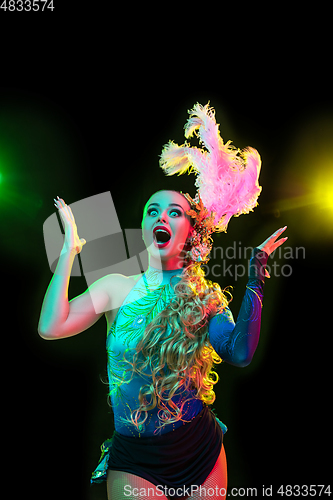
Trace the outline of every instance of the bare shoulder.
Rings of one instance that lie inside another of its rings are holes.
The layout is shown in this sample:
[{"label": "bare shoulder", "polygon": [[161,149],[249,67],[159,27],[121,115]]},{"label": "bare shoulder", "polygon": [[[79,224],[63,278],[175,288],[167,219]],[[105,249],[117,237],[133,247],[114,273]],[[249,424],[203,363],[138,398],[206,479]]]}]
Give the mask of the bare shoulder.
[{"label": "bare shoulder", "polygon": [[120,286],[122,288],[133,287],[140,278],[141,278],[142,274],[130,276],[126,276],[122,274],[110,274],[105,276],[105,283],[107,283],[113,288],[119,287]]},{"label": "bare shoulder", "polygon": [[113,310],[119,308],[128,294],[129,294],[131,290],[139,280],[141,278],[142,274],[130,276],[126,276],[121,274],[110,274],[101,279],[104,281],[100,284],[107,293],[108,293],[110,301]]}]

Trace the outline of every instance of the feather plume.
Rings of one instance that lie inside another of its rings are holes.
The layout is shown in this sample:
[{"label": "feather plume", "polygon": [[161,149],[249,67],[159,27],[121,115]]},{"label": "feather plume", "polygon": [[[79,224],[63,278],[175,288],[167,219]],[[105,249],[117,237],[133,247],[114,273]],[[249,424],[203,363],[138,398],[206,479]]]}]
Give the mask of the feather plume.
[{"label": "feather plume", "polygon": [[232,216],[237,216],[248,213],[257,205],[257,200],[262,188],[259,185],[258,181],[261,165],[261,160],[258,152],[254,149],[249,147],[241,151],[234,147],[229,140],[225,145],[219,131],[219,126],[216,122],[214,109],[209,107],[209,104],[203,106],[198,103],[189,112],[190,116],[185,126],[185,138],[191,138],[195,134],[205,149],[193,147],[186,143],[180,147],[171,141],[163,148],[160,161],[160,166],[167,175],[181,174],[194,171],[197,177],[195,183],[203,203],[209,213],[214,212],[215,217],[214,222],[216,231],[225,231]]},{"label": "feather plume", "polygon": [[177,173],[179,175],[183,174],[191,167],[191,163],[188,158],[187,153],[188,148],[185,146],[179,146],[172,141],[168,141],[170,142],[164,146],[162,153],[160,157],[160,165],[168,177]]}]

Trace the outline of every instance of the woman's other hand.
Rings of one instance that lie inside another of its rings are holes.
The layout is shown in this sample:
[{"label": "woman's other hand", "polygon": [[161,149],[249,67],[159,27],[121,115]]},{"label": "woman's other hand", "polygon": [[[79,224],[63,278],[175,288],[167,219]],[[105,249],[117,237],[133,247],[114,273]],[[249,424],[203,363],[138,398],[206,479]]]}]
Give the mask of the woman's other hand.
[{"label": "woman's other hand", "polygon": [[280,246],[289,238],[285,237],[278,240],[277,239],[287,228],[287,226],[284,227],[279,229],[275,232],[260,245],[256,247],[265,252],[269,255],[273,252]]}]

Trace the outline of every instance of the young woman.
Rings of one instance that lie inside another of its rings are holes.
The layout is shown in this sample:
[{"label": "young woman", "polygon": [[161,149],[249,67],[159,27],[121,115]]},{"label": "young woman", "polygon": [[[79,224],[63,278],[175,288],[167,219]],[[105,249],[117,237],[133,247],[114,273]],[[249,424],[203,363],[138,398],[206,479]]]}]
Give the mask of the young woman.
[{"label": "young woman", "polygon": [[177,191],[158,191],[152,195],[145,206],[142,222],[142,235],[149,254],[149,268],[142,276],[108,275],[91,285],[85,293],[68,302],[69,278],[75,255],[81,251],[86,241],[79,238],[72,211],[61,198],[54,201],[65,225],[65,241],[56,270],[44,298],[38,330],[44,339],[59,339],[75,335],[89,328],[105,313],[107,324],[107,339],[109,394],[113,410],[115,431],[111,440],[103,442],[101,459],[92,477],[92,482],[107,481],[108,499],[173,499],[226,498],[227,474],[223,438],[226,428],[208,407],[215,401],[214,386],[219,378],[212,367],[223,360],[235,366],[245,366],[249,364],[257,346],[259,338],[265,269],[268,256],[288,238],[277,239],[286,228],[281,228],[255,249],[251,261],[249,278],[239,315],[235,324],[229,306],[227,297],[218,284],[205,279],[201,264],[208,261],[211,244],[210,235],[218,226],[222,216],[215,217],[217,210],[208,212],[199,195],[196,200]]}]

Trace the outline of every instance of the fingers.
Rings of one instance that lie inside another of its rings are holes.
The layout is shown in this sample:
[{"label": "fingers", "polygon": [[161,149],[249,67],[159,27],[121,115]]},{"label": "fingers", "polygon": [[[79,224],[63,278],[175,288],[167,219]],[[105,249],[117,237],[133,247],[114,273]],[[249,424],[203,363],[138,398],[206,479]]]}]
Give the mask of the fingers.
[{"label": "fingers", "polygon": [[75,221],[74,216],[70,207],[71,206],[68,206],[66,205],[70,218],[74,223]]},{"label": "fingers", "polygon": [[65,215],[70,221],[75,222],[75,220],[71,209],[65,202],[65,201],[57,196],[57,201],[55,198],[54,200],[55,204],[54,202],[55,207],[59,210],[61,214]]},{"label": "fingers", "polygon": [[285,242],[288,238],[289,237],[284,237],[286,238],[282,238],[274,243],[271,248],[272,248],[272,252],[274,251]]},{"label": "fingers", "polygon": [[280,246],[289,238],[285,237],[278,240],[278,239],[287,228],[287,226],[284,226],[276,231],[268,238],[258,247],[259,249],[263,250],[269,255],[273,252]]},{"label": "fingers", "polygon": [[287,226],[281,228],[274,232],[271,236],[266,239],[262,245],[263,246],[270,243],[274,243],[279,236],[286,230]]},{"label": "fingers", "polygon": [[56,208],[60,209],[65,207],[66,205],[65,201],[57,196],[57,199],[54,199],[54,204],[56,207]]},{"label": "fingers", "polygon": [[[275,239],[276,240],[287,228],[287,226],[284,227],[280,229],[275,233],[277,233]],[[280,240],[276,241],[277,247],[281,245],[282,243],[288,239],[288,237],[285,237]]]},{"label": "fingers", "polygon": [[283,226],[285,227],[279,229],[274,233],[273,234],[269,239],[271,239],[271,238],[275,240],[287,229],[287,226]]},{"label": "fingers", "polygon": [[285,227],[279,229],[278,231],[279,235],[283,233],[287,228],[287,226],[283,226]]},{"label": "fingers", "polygon": [[289,238],[287,237],[283,238],[280,240],[276,241],[282,233],[286,230],[287,226],[284,227],[279,229],[268,238],[265,242],[265,244],[270,244],[271,247],[273,248],[273,247],[277,248],[279,246],[285,241]]},{"label": "fingers", "polygon": [[282,228],[281,228],[274,233],[270,239],[270,253],[274,252],[277,248],[283,244],[289,238],[287,237],[282,238],[278,240],[276,239],[286,230],[287,226],[286,226]]}]

